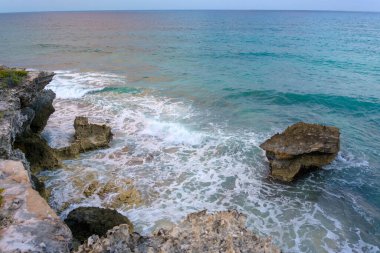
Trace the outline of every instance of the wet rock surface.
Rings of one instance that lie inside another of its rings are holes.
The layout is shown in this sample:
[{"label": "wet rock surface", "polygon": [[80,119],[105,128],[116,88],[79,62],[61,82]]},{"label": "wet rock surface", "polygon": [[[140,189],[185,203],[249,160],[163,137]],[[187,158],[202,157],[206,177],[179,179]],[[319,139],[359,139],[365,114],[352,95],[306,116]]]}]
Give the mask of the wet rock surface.
[{"label": "wet rock surface", "polygon": [[115,210],[95,207],[80,207],[70,212],[65,220],[66,224],[70,227],[74,237],[81,242],[85,241],[88,237],[95,234],[96,235],[102,236],[106,234],[108,230],[112,228],[121,224],[128,224],[128,231],[133,231],[133,226],[129,219],[119,213]]},{"label": "wet rock surface", "polygon": [[71,245],[72,235],[68,227],[64,224],[41,196],[33,189],[27,172],[20,161],[0,160],[0,185],[3,190],[2,194],[3,202],[0,208],[0,250],[2,253],[13,252],[68,252]]},{"label": "wet rock surface", "polygon": [[256,235],[247,229],[245,225],[246,217],[236,211],[228,211],[209,214],[205,211],[189,214],[184,221],[168,230],[161,229],[151,236],[142,236],[137,233],[131,233],[127,225],[121,225],[110,230],[105,237],[92,236],[75,252],[79,253],[90,252],[94,253],[109,252],[211,252],[246,252],[269,253],[279,253],[280,251],[271,241],[269,238],[261,238]]},{"label": "wet rock surface", "polygon": [[340,145],[340,133],[338,128],[329,126],[324,126],[316,124],[311,124],[300,122],[288,127],[283,133],[275,135],[259,146],[266,151],[266,155],[269,161],[271,169],[271,176],[276,179],[287,182],[291,181],[299,174],[311,169],[319,168],[332,162],[339,151]]}]

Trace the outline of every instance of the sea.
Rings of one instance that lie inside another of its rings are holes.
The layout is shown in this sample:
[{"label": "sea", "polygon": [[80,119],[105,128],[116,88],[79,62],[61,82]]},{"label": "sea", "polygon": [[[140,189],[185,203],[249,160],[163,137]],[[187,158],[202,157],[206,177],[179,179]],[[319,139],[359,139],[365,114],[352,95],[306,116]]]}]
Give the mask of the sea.
[{"label": "sea", "polygon": [[[70,211],[79,206],[110,207],[116,192],[106,191],[101,194],[84,194],[91,182],[140,192],[141,202],[131,206],[123,202],[113,207],[131,219],[139,233],[150,234],[160,227],[181,221],[188,214],[206,209],[211,212],[234,209],[246,214],[248,228],[261,236],[269,237],[285,252],[380,252],[380,13],[289,11],[105,11],[101,12],[68,12],[6,13],[0,14],[0,64],[37,70],[55,71],[56,75],[47,87],[56,93],[55,110],[42,134],[52,147],[63,147],[72,140],[74,116],[88,116],[93,122],[103,122],[111,126],[114,136],[109,148],[83,153],[79,158],[65,161],[62,168],[39,173],[51,193],[49,202],[63,220]],[[341,130],[341,150],[333,163],[320,170],[315,170],[292,183],[280,183],[269,178],[268,162],[259,145],[271,136],[300,121],[336,126]]]}]

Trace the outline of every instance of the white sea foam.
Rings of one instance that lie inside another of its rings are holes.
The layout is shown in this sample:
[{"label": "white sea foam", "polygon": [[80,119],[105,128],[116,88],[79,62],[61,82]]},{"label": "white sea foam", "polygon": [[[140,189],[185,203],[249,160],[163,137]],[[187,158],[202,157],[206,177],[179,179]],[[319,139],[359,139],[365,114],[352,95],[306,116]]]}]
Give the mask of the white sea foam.
[{"label": "white sea foam", "polygon": [[56,94],[57,98],[66,99],[75,99],[83,97],[86,94],[90,92],[101,90],[105,87],[112,85],[121,85],[126,83],[125,77],[123,77],[111,74],[86,72],[82,73],[69,71],[55,71],[56,74],[52,81],[46,88],[53,90]]},{"label": "white sea foam", "polygon": [[[103,92],[99,94],[88,94],[80,100],[63,99],[55,102],[56,112],[51,118],[45,131],[50,135],[50,144],[58,146],[63,137],[69,140],[73,122],[75,115],[84,115],[95,121],[99,120],[106,121],[112,127],[114,138],[109,149],[99,150],[83,154],[80,159],[65,162],[65,166],[62,170],[42,172],[48,179],[46,183],[52,190],[51,204],[55,209],[63,211],[60,216],[65,217],[69,211],[79,206],[108,206],[111,196],[102,199],[95,194],[89,197],[83,196],[83,190],[90,181],[97,179],[102,185],[111,180],[122,185],[123,178],[131,178],[144,199],[144,204],[133,208],[122,206],[117,209],[128,216],[134,223],[138,231],[148,233],[165,221],[177,222],[188,213],[205,209],[212,211],[230,209],[236,209],[248,214],[248,227],[262,235],[270,235],[287,252],[344,252],[357,251],[377,252],[379,248],[366,242],[369,235],[365,236],[354,231],[362,229],[355,220],[347,219],[346,215],[355,214],[355,210],[345,203],[346,199],[339,191],[329,188],[312,177],[295,185],[276,184],[266,179],[268,171],[263,152],[257,147],[269,134],[259,134],[247,131],[231,132],[214,122],[209,122],[190,104],[164,97],[149,95],[120,94],[111,92]],[[330,169],[348,165],[364,165],[363,160],[340,155],[337,161]],[[135,158],[141,159],[143,163],[130,165],[130,161]],[[72,78],[65,85],[74,87],[76,78]],[[129,147],[127,154],[120,151],[125,147]]]},{"label": "white sea foam", "polygon": [[157,137],[167,144],[175,144],[173,145],[179,144],[200,145],[202,141],[202,134],[190,131],[180,124],[176,123],[165,122],[161,122],[156,120],[147,120],[145,129],[140,134],[153,136]]}]

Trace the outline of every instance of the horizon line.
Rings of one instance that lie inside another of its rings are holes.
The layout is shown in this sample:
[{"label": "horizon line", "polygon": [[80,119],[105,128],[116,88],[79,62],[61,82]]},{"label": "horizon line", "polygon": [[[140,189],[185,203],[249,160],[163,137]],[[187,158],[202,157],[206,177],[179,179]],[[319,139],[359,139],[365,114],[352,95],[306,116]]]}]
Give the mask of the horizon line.
[{"label": "horizon line", "polygon": [[35,13],[49,13],[58,12],[62,13],[67,12],[145,12],[143,11],[149,12],[153,12],[178,11],[276,11],[280,12],[283,11],[306,12],[335,12],[358,13],[380,13],[380,11],[354,10],[340,10],[320,9],[316,10],[308,9],[127,9],[123,10],[107,9],[98,10],[94,9],[95,10],[46,10],[36,11],[38,10],[32,11],[14,11],[0,12],[0,14]]}]

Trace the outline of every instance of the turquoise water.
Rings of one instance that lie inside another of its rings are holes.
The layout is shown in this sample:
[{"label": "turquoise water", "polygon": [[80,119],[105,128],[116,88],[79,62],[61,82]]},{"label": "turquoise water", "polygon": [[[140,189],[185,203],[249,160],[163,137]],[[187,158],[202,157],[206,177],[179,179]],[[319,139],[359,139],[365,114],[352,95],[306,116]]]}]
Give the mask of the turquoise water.
[{"label": "turquoise water", "polygon": [[[85,154],[79,159],[66,162],[64,169],[43,174],[53,191],[50,203],[58,210],[63,208],[62,217],[77,205],[107,205],[109,199],[85,198],[81,192],[81,186],[67,184],[73,177],[94,178],[102,182],[132,178],[145,200],[144,204],[133,209],[122,205],[118,209],[128,215],[142,232],[148,232],[164,222],[181,220],[188,212],[205,209],[216,210],[234,208],[247,214],[249,227],[260,234],[270,236],[286,252],[379,252],[380,236],[380,13],[233,11],[174,11],[170,12],[101,12],[0,14],[0,64],[57,71],[57,76],[50,86],[57,94],[56,111],[43,134],[53,146],[64,145],[70,137],[72,120],[75,115],[84,114],[98,120],[106,120],[114,128],[115,138],[110,149]],[[334,163],[292,184],[279,184],[266,179],[268,169],[264,154],[257,146],[273,134],[298,121],[314,122],[337,126],[341,129],[341,152]],[[128,154],[115,158],[115,154],[124,146],[131,148]],[[131,157],[144,160],[143,164],[130,164]],[[70,203],[69,207],[62,208],[62,202]],[[147,156],[154,158],[148,163]]]}]

